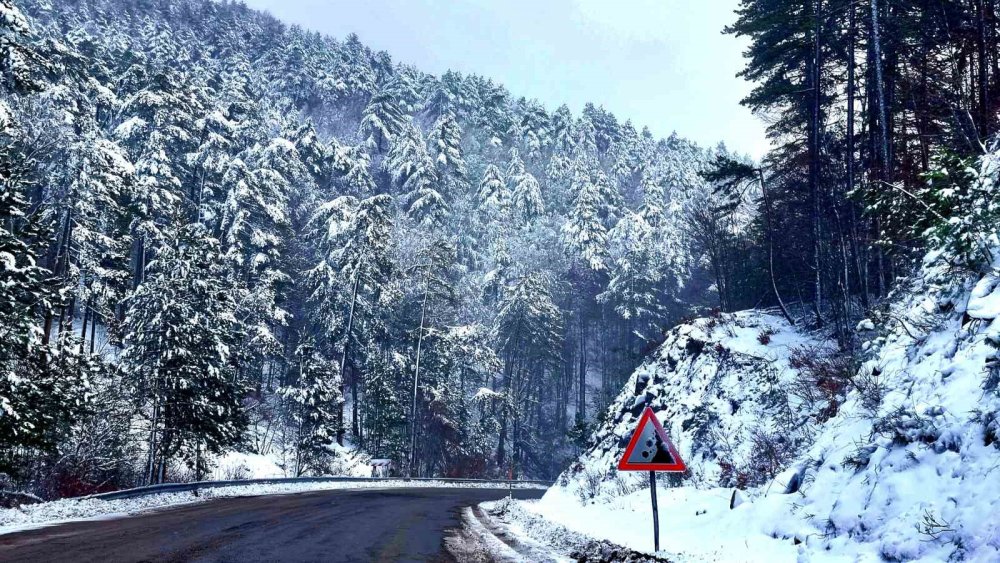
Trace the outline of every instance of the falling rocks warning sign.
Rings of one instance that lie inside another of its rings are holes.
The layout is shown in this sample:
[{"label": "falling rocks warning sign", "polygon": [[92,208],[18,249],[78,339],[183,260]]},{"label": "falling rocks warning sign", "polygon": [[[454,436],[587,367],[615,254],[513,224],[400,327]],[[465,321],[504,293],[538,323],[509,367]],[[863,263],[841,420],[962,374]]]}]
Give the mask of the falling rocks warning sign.
[{"label": "falling rocks warning sign", "polygon": [[686,467],[654,413],[650,407],[645,407],[635,431],[618,465],[618,470],[629,471],[648,471],[681,472],[685,471]]}]

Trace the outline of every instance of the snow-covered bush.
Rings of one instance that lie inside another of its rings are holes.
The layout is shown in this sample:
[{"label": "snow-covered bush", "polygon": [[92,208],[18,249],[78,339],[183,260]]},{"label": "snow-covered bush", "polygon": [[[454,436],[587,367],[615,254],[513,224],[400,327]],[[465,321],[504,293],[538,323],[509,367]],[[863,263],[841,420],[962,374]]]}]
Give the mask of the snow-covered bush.
[{"label": "snow-covered bush", "polygon": [[964,159],[943,151],[934,157],[930,171],[926,176],[927,184],[917,195],[925,205],[926,213],[914,225],[914,230],[928,241],[928,247],[941,249],[959,264],[976,269],[990,269],[995,259],[995,249],[990,237],[995,236],[997,225],[1000,221],[1000,200],[997,196],[997,175],[1000,165],[1000,156],[996,152],[985,155],[978,164],[974,159]]},{"label": "snow-covered bush", "polygon": [[798,401],[800,410],[815,415],[817,422],[824,422],[837,414],[841,404],[845,400],[847,391],[852,387],[857,368],[852,357],[839,351],[818,349],[810,347],[804,347],[792,351],[788,362],[798,372],[789,391]]}]

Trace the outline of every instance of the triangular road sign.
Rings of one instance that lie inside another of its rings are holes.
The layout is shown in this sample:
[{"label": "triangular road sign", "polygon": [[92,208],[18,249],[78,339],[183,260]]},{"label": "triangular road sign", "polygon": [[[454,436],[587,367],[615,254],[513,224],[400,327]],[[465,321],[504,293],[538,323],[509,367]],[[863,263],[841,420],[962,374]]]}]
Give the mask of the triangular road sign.
[{"label": "triangular road sign", "polygon": [[648,471],[681,472],[685,471],[686,467],[651,408],[647,406],[640,417],[638,425],[618,465],[618,469],[624,471]]}]

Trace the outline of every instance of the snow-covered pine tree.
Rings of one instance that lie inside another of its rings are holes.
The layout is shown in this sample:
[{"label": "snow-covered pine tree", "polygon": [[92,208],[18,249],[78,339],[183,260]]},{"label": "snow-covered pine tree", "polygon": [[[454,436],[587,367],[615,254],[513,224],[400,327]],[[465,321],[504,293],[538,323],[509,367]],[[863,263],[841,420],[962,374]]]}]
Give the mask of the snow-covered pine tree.
[{"label": "snow-covered pine tree", "polygon": [[[412,115],[418,111],[418,103],[421,99],[417,82],[420,78],[419,73],[411,67],[394,67],[392,77],[388,82],[386,88],[398,102],[403,114]],[[394,66],[387,53],[381,52],[376,57],[384,56],[386,60],[380,60],[377,64],[389,68]]]},{"label": "snow-covered pine tree", "polygon": [[574,128],[575,137],[573,142],[574,152],[574,156],[578,158],[595,158],[599,157],[598,150],[597,133],[596,128],[590,116],[585,114],[577,122]]},{"label": "snow-covered pine tree", "polygon": [[448,204],[440,190],[440,179],[435,166],[427,151],[422,136],[416,126],[410,123],[397,138],[385,162],[395,182],[400,185],[405,194],[407,214],[418,223],[433,228],[441,226],[449,212]]},{"label": "snow-covered pine tree", "polygon": [[48,61],[37,52],[26,40],[31,32],[27,19],[11,0],[0,0],[0,71],[3,84],[11,90],[23,92],[41,89],[38,72],[45,71],[49,65]]},{"label": "snow-covered pine tree", "polygon": [[659,272],[654,268],[652,228],[641,215],[628,211],[609,233],[610,255],[613,265],[607,289],[597,297],[598,302],[609,304],[618,315],[626,322],[630,332],[645,340],[649,340],[657,336],[654,331],[662,319],[663,309],[663,285]]},{"label": "snow-covered pine tree", "polygon": [[239,324],[235,316],[237,304],[227,280],[226,263],[217,240],[211,238],[204,227],[196,223],[184,224],[181,213],[177,210],[155,259],[149,263],[144,281],[127,300],[126,332],[123,365],[138,404],[147,418],[149,431],[145,474],[147,483],[163,482],[172,461],[180,459],[200,473],[205,469],[203,453],[218,453],[240,441],[245,425],[245,415],[240,404],[244,389],[233,376],[231,360]]},{"label": "snow-covered pine tree", "polygon": [[79,174],[72,185],[70,198],[73,203],[74,239],[71,249],[79,283],[77,299],[83,314],[80,333],[81,349],[85,348],[89,335],[89,351],[95,352],[96,334],[99,319],[106,328],[118,327],[119,306],[131,288],[132,273],[130,264],[132,240],[130,208],[134,200],[134,169],[123,151],[116,143],[103,139],[83,138],[76,148],[81,161]]},{"label": "snow-covered pine tree", "polygon": [[512,148],[509,152],[509,159],[505,173],[505,177],[507,181],[507,186],[509,193],[513,191],[520,177],[526,173],[526,168],[523,160],[520,156],[519,152],[516,148]]},{"label": "snow-covered pine tree", "polygon": [[372,174],[372,157],[365,144],[350,146],[341,144],[334,139],[331,143],[330,149],[333,169],[339,176],[339,183],[343,185],[346,193],[355,197],[368,197],[374,194],[377,187]]},{"label": "snow-covered pine tree", "polygon": [[541,398],[536,395],[545,391],[545,385],[532,385],[531,381],[542,381],[544,377],[556,364],[562,340],[562,313],[553,301],[547,282],[542,275],[532,273],[521,278],[503,295],[493,329],[498,342],[499,355],[504,365],[500,392],[509,400],[504,404],[510,406],[499,412],[500,430],[495,461],[501,468],[510,463],[514,470],[520,471],[523,457],[526,447],[523,438],[525,419],[533,413],[523,407]]},{"label": "snow-covered pine tree", "polygon": [[[566,105],[561,105],[551,117],[550,129],[552,140],[552,152],[546,170],[546,174],[549,180],[557,184],[568,184],[572,178],[572,165],[574,156],[576,152],[577,135],[572,114]],[[564,205],[569,202],[560,202]]]},{"label": "snow-covered pine tree", "polygon": [[496,305],[502,298],[512,280],[516,275],[516,268],[508,247],[507,239],[503,237],[497,237],[492,243],[489,250],[490,254],[488,263],[489,268],[483,276],[482,297],[486,303],[492,306]]},{"label": "snow-covered pine tree", "polygon": [[433,87],[428,97],[424,100],[421,112],[425,119],[432,123],[436,122],[445,115],[457,111],[457,105],[456,95],[452,88],[456,74],[452,71],[447,71]]},{"label": "snow-covered pine tree", "polygon": [[70,425],[82,415],[89,402],[89,387],[95,366],[77,356],[67,341],[51,347],[41,340],[40,317],[50,315],[55,306],[63,302],[50,272],[39,266],[38,244],[46,238],[36,218],[31,215],[24,195],[26,175],[32,163],[32,148],[22,145],[22,137],[6,103],[0,100],[0,470],[18,476],[31,465],[36,453],[52,453],[70,431]]},{"label": "snow-covered pine tree", "polygon": [[287,139],[277,138],[264,147],[255,145],[234,161],[225,178],[227,197],[221,210],[218,225],[225,258],[229,264],[230,284],[236,293],[238,308],[236,313],[240,323],[237,351],[238,357],[237,378],[258,385],[264,382],[283,351],[281,333],[290,316],[281,303],[281,288],[293,282],[286,263],[287,252],[292,238],[290,201],[294,190],[306,187],[311,178],[294,146]]},{"label": "snow-covered pine tree", "polygon": [[420,474],[451,474],[476,470],[483,471],[488,465],[488,449],[484,443],[475,441],[472,406],[467,392],[499,372],[500,367],[487,331],[477,324],[453,327],[429,328],[425,337],[421,366],[421,405],[418,409],[418,443]]},{"label": "snow-covered pine tree", "polygon": [[[297,159],[289,159],[300,161],[302,170],[308,173],[310,181],[318,187],[325,188],[330,184],[332,170],[331,163],[333,159],[332,150],[336,146],[332,138],[330,144],[323,142],[312,121],[308,120],[303,124],[294,123],[290,124],[284,136],[293,145]],[[299,194],[310,191],[299,187]],[[284,156],[279,153],[278,158]]]},{"label": "snow-covered pine tree", "polygon": [[592,270],[601,271],[607,269],[607,245],[608,231],[603,221],[603,212],[607,206],[603,191],[586,171],[578,169],[574,181],[573,188],[576,194],[570,213],[562,229],[564,240],[568,248]]},{"label": "snow-covered pine tree", "polygon": [[661,183],[648,171],[643,174],[641,182],[642,198],[642,203],[638,211],[639,215],[642,217],[655,233],[664,226],[666,211],[665,191]]},{"label": "snow-covered pine tree", "polygon": [[490,164],[486,166],[483,178],[479,185],[477,197],[479,211],[494,219],[499,219],[510,209],[511,201],[511,195],[500,169],[496,165]]},{"label": "snow-covered pine tree", "polygon": [[433,320],[439,314],[439,307],[453,303],[455,298],[454,284],[449,271],[453,267],[456,251],[454,245],[444,239],[436,239],[420,250],[417,257],[418,261],[411,270],[410,274],[420,289],[413,297],[420,299],[419,312],[419,321],[416,332],[416,345],[414,351],[411,406],[410,410],[411,426],[410,430],[409,475],[415,477],[418,473],[418,455],[417,444],[419,428],[422,383],[421,378],[421,363],[426,337],[435,331]]},{"label": "snow-covered pine tree", "polygon": [[[316,308],[315,313],[326,334],[339,334],[338,342],[331,344],[330,349],[340,348],[339,378],[343,387],[350,378],[352,401],[352,430],[355,436],[360,435],[360,412],[359,373],[348,379],[347,365],[363,366],[365,361],[360,352],[373,350],[358,332],[358,327],[377,325],[380,312],[376,309],[379,291],[389,280],[393,270],[391,255],[393,248],[392,198],[385,194],[361,200],[348,196],[342,196],[321,206],[314,214],[310,223],[322,258],[309,274],[314,288],[311,300]],[[338,443],[343,444],[344,430],[342,425],[337,432]]]},{"label": "snow-covered pine tree", "polygon": [[438,176],[446,186],[444,190],[453,197],[465,192],[467,170],[461,147],[462,132],[453,113],[449,112],[440,117],[432,126],[427,138],[428,150],[438,170]]},{"label": "snow-covered pine tree", "polygon": [[544,213],[544,203],[542,197],[540,185],[534,176],[530,172],[525,172],[515,179],[515,185],[512,191],[512,200],[514,212],[520,224],[524,224],[529,223]]},{"label": "snow-covered pine tree", "polygon": [[364,350],[361,355],[367,360],[365,366],[365,400],[361,406],[363,435],[361,442],[366,451],[376,458],[388,458],[400,463],[405,462],[404,456],[407,449],[406,438],[409,425],[407,410],[401,397],[406,391],[398,385],[399,374],[407,372],[405,362],[396,362],[375,350]]},{"label": "snow-covered pine tree", "polygon": [[518,126],[520,143],[524,150],[525,156],[530,163],[536,163],[544,157],[545,151],[552,143],[549,128],[549,117],[541,104],[533,100],[529,101],[521,99],[518,104],[522,106],[520,122]]},{"label": "snow-covered pine tree", "polygon": [[338,427],[344,397],[341,393],[342,386],[335,361],[325,358],[308,338],[294,351],[296,380],[291,384],[280,388],[278,392],[290,406],[288,410],[294,431],[294,459],[293,476],[301,476],[310,472],[322,475],[328,472],[327,459],[329,455],[328,446],[332,444]]},{"label": "snow-covered pine tree", "polygon": [[186,162],[193,175],[194,197],[198,220],[214,224],[220,215],[219,203],[226,200],[225,175],[231,164],[236,143],[234,138],[238,124],[232,121],[224,110],[217,109],[204,117],[200,118],[197,122],[200,130],[198,143],[193,152],[186,154]]},{"label": "snow-covered pine tree", "polygon": [[397,135],[404,131],[407,125],[405,116],[391,88],[384,87],[375,94],[368,103],[363,112],[359,127],[359,131],[363,138],[370,140],[376,151],[383,154],[393,143]]}]

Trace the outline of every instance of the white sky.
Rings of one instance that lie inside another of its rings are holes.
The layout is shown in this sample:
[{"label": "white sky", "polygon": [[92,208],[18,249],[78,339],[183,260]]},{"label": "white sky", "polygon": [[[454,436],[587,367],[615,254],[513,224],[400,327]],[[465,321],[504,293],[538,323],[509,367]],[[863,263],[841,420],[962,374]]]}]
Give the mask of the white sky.
[{"label": "white sky", "polygon": [[438,74],[450,69],[487,76],[505,85],[513,95],[539,99],[550,110],[565,102],[576,113],[589,101],[609,109],[621,120],[630,119],[637,128],[647,126],[659,137],[675,131],[706,146],[723,141],[732,149],[760,158],[767,148],[763,124],[738,102],[749,92],[749,85],[734,76],[742,67],[743,42],[720,32],[733,21],[738,0],[243,0],[251,7],[267,10],[279,19],[341,38],[354,31],[371,48],[387,51],[395,60],[412,64],[423,71]]}]

